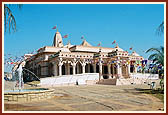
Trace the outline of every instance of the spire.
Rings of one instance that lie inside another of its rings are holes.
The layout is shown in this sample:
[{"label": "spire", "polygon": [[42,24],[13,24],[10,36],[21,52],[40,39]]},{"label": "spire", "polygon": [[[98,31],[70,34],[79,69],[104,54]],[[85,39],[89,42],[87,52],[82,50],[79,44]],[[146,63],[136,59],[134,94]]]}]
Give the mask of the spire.
[{"label": "spire", "polygon": [[54,47],[63,47],[63,43],[61,34],[58,32],[58,28],[57,31],[55,34],[53,44]]},{"label": "spire", "polygon": [[57,33],[58,31],[58,26],[57,28]]}]

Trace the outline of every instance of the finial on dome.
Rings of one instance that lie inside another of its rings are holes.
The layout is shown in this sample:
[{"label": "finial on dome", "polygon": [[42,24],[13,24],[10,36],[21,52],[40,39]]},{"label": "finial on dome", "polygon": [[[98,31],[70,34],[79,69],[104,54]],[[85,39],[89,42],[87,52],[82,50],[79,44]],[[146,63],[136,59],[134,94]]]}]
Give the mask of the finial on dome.
[{"label": "finial on dome", "polygon": [[67,45],[71,45],[70,41],[69,39]]},{"label": "finial on dome", "polygon": [[116,43],[116,47],[114,48],[119,48],[118,43]]}]

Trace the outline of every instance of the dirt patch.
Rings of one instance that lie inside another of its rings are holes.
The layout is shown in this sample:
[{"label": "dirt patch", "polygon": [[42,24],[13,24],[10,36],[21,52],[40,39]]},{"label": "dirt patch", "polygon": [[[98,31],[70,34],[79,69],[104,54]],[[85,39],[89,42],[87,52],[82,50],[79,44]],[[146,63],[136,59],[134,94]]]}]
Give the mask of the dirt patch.
[{"label": "dirt patch", "polygon": [[22,108],[30,108],[32,106],[26,106],[19,104],[4,104],[4,111],[14,111],[12,110],[18,111],[22,109],[20,108],[24,109]]}]

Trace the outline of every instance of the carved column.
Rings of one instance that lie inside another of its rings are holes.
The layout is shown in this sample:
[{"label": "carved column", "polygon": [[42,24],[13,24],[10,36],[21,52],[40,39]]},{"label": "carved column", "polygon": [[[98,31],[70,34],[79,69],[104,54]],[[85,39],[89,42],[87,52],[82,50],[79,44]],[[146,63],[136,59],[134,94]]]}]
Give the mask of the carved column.
[{"label": "carved column", "polygon": [[99,61],[99,79],[102,79],[103,78],[102,71],[102,58],[100,58]]},{"label": "carved column", "polygon": [[128,63],[128,77],[130,74],[130,63]]},{"label": "carved column", "polygon": [[118,57],[117,64],[117,73],[118,77],[121,77],[122,75],[122,73],[120,61],[120,57]]},{"label": "carved column", "polygon": [[77,74],[75,72],[76,64],[71,65],[73,66],[73,75]]},{"label": "carved column", "polygon": [[63,75],[62,74],[62,68],[63,62],[62,64],[62,59],[61,57],[58,64],[59,68],[59,76]]},{"label": "carved column", "polygon": [[134,66],[134,73],[137,73],[137,68],[138,67]]},{"label": "carved column", "polygon": [[69,63],[67,63],[67,67],[66,72],[67,70],[67,75],[70,75],[70,68]]},{"label": "carved column", "polygon": [[73,68],[73,75],[77,74],[76,73],[75,70],[76,72],[76,60],[75,58],[71,64]]},{"label": "carved column", "polygon": [[82,73],[85,73],[85,68],[86,64],[84,62],[82,65]]},{"label": "carved column", "polygon": [[114,64],[112,64],[112,72],[113,78],[115,78],[114,73],[115,75],[115,69],[114,71],[115,67],[114,69]]}]

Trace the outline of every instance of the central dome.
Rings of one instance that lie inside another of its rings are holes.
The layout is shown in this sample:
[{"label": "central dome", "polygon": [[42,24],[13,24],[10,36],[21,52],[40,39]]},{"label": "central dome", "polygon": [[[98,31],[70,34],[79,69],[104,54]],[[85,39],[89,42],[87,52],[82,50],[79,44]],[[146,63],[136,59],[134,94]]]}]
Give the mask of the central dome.
[{"label": "central dome", "polygon": [[61,34],[58,32],[56,32],[54,37],[53,46],[56,47],[63,47],[63,43]]}]

